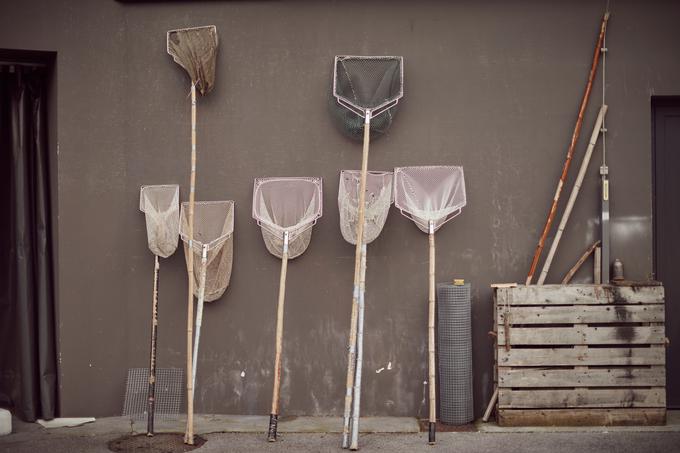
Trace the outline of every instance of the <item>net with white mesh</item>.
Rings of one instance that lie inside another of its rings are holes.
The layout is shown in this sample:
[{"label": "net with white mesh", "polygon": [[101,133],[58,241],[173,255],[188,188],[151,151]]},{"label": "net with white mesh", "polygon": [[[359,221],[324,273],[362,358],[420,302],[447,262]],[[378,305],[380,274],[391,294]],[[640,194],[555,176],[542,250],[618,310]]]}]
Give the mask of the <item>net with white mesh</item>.
[{"label": "net with white mesh", "polygon": [[398,100],[403,96],[403,58],[396,56],[336,56],[334,66],[333,89],[333,97],[331,101],[331,109],[333,116],[341,130],[350,137],[357,140],[362,140],[363,136],[364,119],[367,109],[371,111],[371,120],[370,127],[372,140],[385,134],[390,127],[397,109]]},{"label": "net with white mesh", "polygon": [[395,187],[395,206],[400,210],[402,214],[414,221],[421,231],[429,233],[429,224],[432,220],[435,232],[444,224],[458,215],[466,204],[466,197],[463,168],[459,166],[414,166],[412,167],[399,167],[394,169]]},{"label": "net with white mesh", "polygon": [[[202,254],[203,247],[207,245],[207,258],[204,300],[208,302],[213,301],[221,297],[229,285],[232,268],[233,256],[234,206],[234,201],[211,201],[207,202],[195,202],[194,210],[193,241],[194,263],[193,273],[195,282],[194,295],[199,298]],[[188,257],[188,202],[183,202],[181,209],[181,216],[180,234],[184,244],[185,257]]]},{"label": "net with white mesh", "polygon": [[148,245],[153,254],[162,258],[166,258],[173,254],[178,246],[179,236],[179,185],[147,185],[140,188],[140,209],[145,215]]},{"label": "net with white mesh", "polygon": [[[363,235],[365,244],[370,243],[376,239],[382,230],[388,215],[390,207],[393,201],[393,172],[371,171],[367,173],[365,202],[364,225]],[[356,225],[358,221],[360,181],[360,171],[354,170],[341,170],[340,177],[338,199],[341,232],[344,239],[351,244],[356,244]]]},{"label": "net with white mesh", "polygon": [[311,239],[312,227],[322,215],[322,179],[317,177],[276,177],[272,178],[257,178],[254,183],[252,216],[261,228],[264,241],[268,251],[279,258],[283,258],[284,233],[288,232],[288,258],[292,259],[302,254],[307,248]]}]

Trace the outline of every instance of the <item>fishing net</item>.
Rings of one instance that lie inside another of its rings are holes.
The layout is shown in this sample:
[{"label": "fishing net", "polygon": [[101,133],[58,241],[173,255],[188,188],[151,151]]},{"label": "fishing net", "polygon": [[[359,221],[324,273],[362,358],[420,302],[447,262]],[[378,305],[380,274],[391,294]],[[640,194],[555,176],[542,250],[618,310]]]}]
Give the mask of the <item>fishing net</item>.
[{"label": "fishing net", "polygon": [[288,258],[292,259],[302,254],[307,248],[311,239],[312,227],[322,215],[322,179],[315,177],[281,177],[277,178],[257,178],[254,183],[252,216],[261,228],[263,238],[268,251],[279,258],[283,256],[284,233],[288,231]]},{"label": "fishing net", "polygon": [[185,69],[203,96],[213,89],[215,78],[215,60],[218,44],[217,30],[215,26],[202,26],[204,27],[187,28],[167,31],[167,52],[173,57],[174,61]]},{"label": "fishing net", "polygon": [[[369,244],[378,237],[385,223],[393,200],[393,172],[369,171],[367,175],[366,184],[366,196],[364,219],[364,243]],[[344,239],[351,244],[356,244],[356,227],[358,222],[359,212],[360,171],[352,170],[341,170],[340,177],[338,199],[341,232]]]},{"label": "fishing net", "polygon": [[342,131],[351,138],[362,141],[363,135],[364,119],[366,115],[366,111],[370,109],[372,117],[370,125],[371,139],[384,135],[390,127],[397,110],[397,102],[403,95],[403,58],[390,56],[336,56],[334,66],[333,89],[333,96],[330,101],[332,114],[336,122]]},{"label": "fishing net", "polygon": [[433,220],[435,232],[444,224],[458,215],[466,204],[466,197],[463,168],[459,166],[418,166],[394,168],[395,185],[395,206],[400,210],[402,214],[414,221],[421,231],[429,233],[429,222]]},{"label": "fishing net", "polygon": [[[210,302],[220,298],[224,293],[229,285],[233,260],[234,201],[213,201],[211,202],[195,202],[194,209],[193,242],[194,264],[193,272],[194,280],[194,296],[199,297],[200,285],[200,277],[202,269],[201,258],[203,245],[207,246],[207,253],[205,291],[204,300]],[[183,202],[181,209],[180,235],[184,243],[185,259],[189,256],[188,218],[189,202]]]},{"label": "fishing net", "polygon": [[145,213],[148,246],[154,255],[164,258],[168,257],[174,253],[178,245],[179,237],[179,185],[150,185],[141,187],[140,194],[140,210]]}]

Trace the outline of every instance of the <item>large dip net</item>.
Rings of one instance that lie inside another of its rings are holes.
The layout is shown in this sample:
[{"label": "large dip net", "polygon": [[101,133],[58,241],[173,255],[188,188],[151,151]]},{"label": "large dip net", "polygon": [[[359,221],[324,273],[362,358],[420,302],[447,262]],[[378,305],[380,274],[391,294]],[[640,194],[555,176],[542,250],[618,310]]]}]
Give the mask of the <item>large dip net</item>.
[{"label": "large dip net", "polygon": [[179,185],[147,185],[140,188],[140,209],[145,215],[148,246],[153,254],[162,258],[166,258],[173,254],[178,246],[179,236]]},{"label": "large dip net", "polygon": [[[203,270],[205,269],[204,301],[209,302],[216,300],[223,295],[229,284],[232,270],[233,258],[234,201],[229,201],[195,202],[193,240],[194,265],[193,272],[195,284],[194,289],[194,296],[199,297],[201,288],[199,284]],[[184,243],[185,257],[188,257],[189,249],[187,232],[188,228],[188,202],[182,202],[180,234]],[[207,251],[205,265],[202,261],[202,254],[204,247]]]},{"label": "large dip net", "polygon": [[429,234],[429,279],[428,302],[428,367],[429,411],[429,444],[435,444],[436,418],[436,376],[435,343],[435,233],[441,226],[461,213],[466,201],[463,168],[458,166],[418,166],[395,168],[394,172],[395,184],[395,205],[403,215],[413,220],[419,229]]},{"label": "large dip net", "polygon": [[[366,183],[364,229],[363,233],[365,245],[373,242],[379,235],[386,221],[393,199],[393,172],[369,171],[367,175]],[[341,232],[344,239],[351,244],[356,244],[356,227],[358,222],[360,179],[360,172],[356,170],[341,170],[340,177],[338,199]]]},{"label": "large dip net", "polygon": [[322,183],[321,178],[311,177],[282,177],[278,178],[259,178],[255,180],[253,196],[253,217],[261,228],[262,234],[267,250],[278,258],[282,258],[284,245],[284,232],[288,233],[288,259],[296,258],[306,250],[311,240],[312,228],[322,213]]},{"label": "large dip net", "polygon": [[215,58],[218,46],[218,38],[216,26],[205,26],[172,30],[167,32],[167,52],[173,57],[174,61],[186,70],[191,79],[192,83],[196,85],[203,96],[212,90],[215,80]]},{"label": "large dip net", "polygon": [[287,266],[288,259],[297,257],[307,249],[311,238],[312,227],[322,215],[322,179],[315,177],[282,177],[280,178],[257,178],[254,183],[252,216],[261,228],[264,241],[269,252],[281,259],[281,267],[277,311],[273,393],[268,432],[268,441],[273,442],[277,440],[277,427],[279,411],[279,400],[281,376],[283,323]]},{"label": "large dip net", "polygon": [[335,56],[333,84],[333,96],[331,100],[331,110],[333,117],[343,133],[355,140],[362,140],[365,120],[366,110],[372,110],[372,119],[370,124],[371,138],[376,138],[385,134],[391,126],[397,110],[397,102],[403,95],[403,58],[390,56]]}]

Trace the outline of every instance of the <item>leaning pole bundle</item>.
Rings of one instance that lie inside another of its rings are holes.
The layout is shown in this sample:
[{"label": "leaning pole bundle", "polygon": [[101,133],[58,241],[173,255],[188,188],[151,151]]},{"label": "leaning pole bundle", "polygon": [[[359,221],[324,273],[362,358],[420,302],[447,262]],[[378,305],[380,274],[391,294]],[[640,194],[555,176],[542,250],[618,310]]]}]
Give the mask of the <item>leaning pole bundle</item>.
[{"label": "leaning pole bundle", "polygon": [[[172,30],[167,32],[167,52],[173,57],[174,61],[186,70],[191,80],[191,158],[190,185],[188,211],[188,238],[189,250],[193,250],[193,234],[196,170],[196,92],[197,86],[202,96],[208,94],[214,86],[215,74],[215,60],[218,43],[215,25]],[[193,330],[194,254],[190,253],[187,259],[188,287],[187,322],[187,373],[188,377],[193,367],[192,353],[193,341]],[[192,378],[187,378],[187,423],[184,441],[191,446],[194,442],[193,427],[193,382]]]},{"label": "leaning pole bundle", "polygon": [[573,155],[580,133],[586,108],[589,100],[598,66],[610,12],[606,12],[603,17],[600,26],[600,30],[586,87],[581,103],[576,123],[558,184],[554,195],[552,204],[548,214],[546,222],[534,254],[530,269],[526,281],[526,285],[531,284],[548,235],[555,217],[562,189],[565,183]]}]

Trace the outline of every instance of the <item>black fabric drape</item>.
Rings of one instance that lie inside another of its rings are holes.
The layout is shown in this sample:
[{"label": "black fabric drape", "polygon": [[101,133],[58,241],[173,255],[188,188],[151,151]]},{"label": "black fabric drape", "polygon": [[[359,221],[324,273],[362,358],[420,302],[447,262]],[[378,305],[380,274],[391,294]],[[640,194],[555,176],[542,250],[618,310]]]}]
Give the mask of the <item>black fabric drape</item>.
[{"label": "black fabric drape", "polygon": [[55,418],[57,383],[52,262],[50,225],[48,159],[46,141],[46,77],[44,69],[20,66],[0,67],[0,155],[2,171],[0,186],[1,201],[0,232],[0,325],[0,402],[10,406],[16,415],[26,421]]}]

